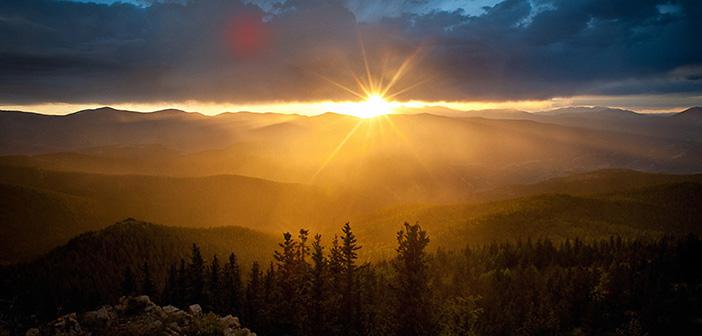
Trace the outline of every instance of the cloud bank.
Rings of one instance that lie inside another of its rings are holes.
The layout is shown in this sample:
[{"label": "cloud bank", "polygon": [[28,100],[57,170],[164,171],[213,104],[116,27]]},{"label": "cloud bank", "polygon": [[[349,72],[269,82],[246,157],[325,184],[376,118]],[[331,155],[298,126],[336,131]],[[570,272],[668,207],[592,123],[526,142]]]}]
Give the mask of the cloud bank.
[{"label": "cloud bank", "polygon": [[670,94],[696,96],[702,95],[702,43],[698,43],[702,25],[702,1],[626,0],[526,0],[482,1],[486,6],[455,6],[445,1],[404,0],[387,2],[364,0],[229,1],[225,0],[145,1],[106,4],[45,0],[8,0],[0,2],[0,103],[23,104],[50,102],[147,102],[192,100],[218,102],[295,101],[355,98],[340,86],[357,88],[354,75],[365,78],[364,53],[374,78],[387,84],[403,63],[412,58],[392,90],[403,100],[523,100],[582,95],[613,95]]}]

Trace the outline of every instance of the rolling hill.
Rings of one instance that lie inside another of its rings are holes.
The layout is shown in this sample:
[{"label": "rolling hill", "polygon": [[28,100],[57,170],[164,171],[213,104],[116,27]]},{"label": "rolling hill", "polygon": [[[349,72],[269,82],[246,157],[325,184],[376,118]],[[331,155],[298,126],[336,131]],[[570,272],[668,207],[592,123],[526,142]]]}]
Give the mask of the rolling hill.
[{"label": "rolling hill", "polygon": [[97,203],[88,199],[61,193],[15,185],[0,183],[0,238],[0,265],[9,263],[42,253],[64,243],[77,234],[100,227],[102,221],[93,210]]},{"label": "rolling hill", "polygon": [[[237,256],[244,275],[255,260],[264,263],[272,258],[272,252],[276,247],[277,237],[252,230],[233,226],[207,229],[181,228],[158,225],[131,219],[127,219],[98,231],[87,232],[72,239],[66,244],[33,261],[2,269],[2,297],[6,299],[16,297],[30,298],[28,302],[18,302],[14,309],[26,309],[36,314],[54,315],[54,302],[63,302],[65,309],[96,306],[101,303],[116,301],[115,293],[119,293],[125,268],[130,267],[136,274],[144,262],[148,262],[154,279],[161,283],[167,274],[168,265],[179,262],[181,258],[190,258],[192,243],[198,244],[205,259],[210,260],[215,253],[224,261],[233,251]],[[76,291],[92,291],[84,295],[70,295]],[[46,307],[30,306],[35,302],[45,303]],[[20,288],[31,289],[31,293],[22,292]],[[80,297],[90,302],[77,302]],[[51,280],[47,281],[46,274],[51,274]]]},{"label": "rolling hill", "polygon": [[137,217],[150,221],[185,227],[212,227],[234,225],[277,233],[303,224],[314,229],[330,221],[341,222],[350,214],[372,209],[367,200],[347,194],[343,199],[311,186],[281,183],[233,175],[185,178],[138,175],[109,175],[61,172],[13,167],[0,167],[0,216],[3,220],[0,229],[3,245],[0,254],[4,263],[32,257],[64,242],[69,238],[85,231],[99,229],[126,217]]},{"label": "rolling hill", "polygon": [[[618,236],[626,239],[702,233],[700,201],[702,197],[702,183],[690,182],[658,184],[622,192],[582,196],[574,196],[562,194],[547,194],[486,203],[397,209],[351,220],[362,249],[358,252],[362,260],[384,259],[392,256],[396,243],[395,234],[403,221],[418,222],[429,232],[433,249],[440,248],[454,250],[470,245],[531,239],[548,238],[558,241],[566,239],[595,240]],[[128,219],[100,230],[81,234],[64,245],[30,262],[0,268],[5,290],[3,297],[10,298],[16,295],[33,298],[26,302],[45,302],[51,310],[55,301],[78,307],[87,307],[116,299],[110,296],[118,291],[124,268],[128,266],[136,269],[145,261],[156,266],[152,271],[156,279],[165,279],[167,266],[189,255],[192,242],[200,245],[206,260],[213,255],[225,256],[232,251],[236,253],[244,270],[255,260],[267,263],[281,236],[238,227],[200,228],[169,227]],[[71,295],[72,291],[89,288],[95,292],[77,296]],[[18,288],[32,288],[32,293],[16,292],[13,285],[22,283]],[[52,274],[53,281],[46,281],[39,274]],[[37,306],[24,307],[37,313]],[[77,297],[90,302],[74,302]],[[331,235],[325,232],[324,238],[327,242]]]},{"label": "rolling hill", "polygon": [[509,241],[544,238],[557,240],[572,239],[605,239],[611,236],[633,237],[653,237],[667,235],[702,234],[702,210],[699,206],[702,195],[702,183],[698,182],[680,182],[656,184],[641,188],[612,193],[583,195],[579,196],[564,194],[544,194],[478,204],[461,204],[444,206],[406,207],[386,211],[373,215],[354,219],[360,241],[364,241],[375,256],[389,255],[394,247],[393,235],[400,227],[398,222],[420,223],[431,235],[434,248],[459,249],[467,244],[478,245],[495,241]]},{"label": "rolling hill", "polygon": [[[85,231],[100,229],[123,218],[133,217],[176,226],[197,228],[236,225],[274,234],[303,227],[328,235],[335,233],[340,225],[349,220],[372,239],[382,237],[381,242],[387,243],[400,223],[419,221],[438,231],[449,230],[490,209],[520,208],[522,203],[535,197],[535,203],[550,206],[548,200],[539,200],[544,195],[562,194],[570,197],[557,197],[551,200],[565,209],[581,207],[580,203],[596,199],[608,203],[599,198],[607,194],[621,195],[643,189],[682,183],[702,183],[702,175],[679,175],[657,174],[623,170],[605,170],[556,178],[533,184],[513,185],[473,194],[457,205],[441,205],[434,202],[395,204],[366,194],[327,190],[309,185],[289,184],[231,175],[186,178],[139,175],[113,175],[61,172],[30,168],[0,166],[0,211],[3,220],[0,229],[0,237],[4,237],[0,255],[4,264],[35,257]],[[500,237],[486,234],[474,241],[495,239]],[[680,214],[692,213],[691,209],[679,209]],[[372,233],[383,229],[384,234]]]},{"label": "rolling hill", "polygon": [[[284,182],[310,184],[326,189],[373,196],[381,203],[395,205],[411,203],[454,203],[464,201],[475,193],[513,184],[537,182],[548,178],[607,168],[619,168],[672,173],[694,173],[702,171],[702,147],[697,142],[620,130],[593,129],[580,122],[564,125],[544,121],[450,117],[427,114],[391,115],[373,119],[362,119],[330,113],[310,117],[273,114],[236,113],[208,117],[179,111],[160,111],[151,114],[99,109],[60,117],[31,115],[25,119],[42,121],[26,121],[18,128],[6,120],[0,120],[1,127],[14,129],[0,139],[1,152],[18,154],[0,158],[3,165],[106,174],[164,175],[186,177],[234,174]],[[62,147],[39,154],[23,147],[49,145]],[[42,128],[45,122],[61,125]],[[35,135],[23,137],[21,129]],[[565,112],[552,117],[574,114]]]}]

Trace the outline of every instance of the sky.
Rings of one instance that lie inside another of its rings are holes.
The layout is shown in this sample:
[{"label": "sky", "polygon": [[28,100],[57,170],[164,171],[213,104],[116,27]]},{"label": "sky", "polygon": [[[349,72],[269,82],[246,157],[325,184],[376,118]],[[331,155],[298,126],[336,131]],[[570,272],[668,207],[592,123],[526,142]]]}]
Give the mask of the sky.
[{"label": "sky", "polygon": [[107,105],[144,110],[175,108],[211,113],[237,110],[320,113],[360,99],[369,91],[378,92],[400,104],[417,107],[438,105],[461,109],[500,108],[544,109],[572,105],[606,105],[646,111],[669,111],[702,104],[702,1],[632,0],[256,0],[147,0],[113,1],[4,0],[0,2],[0,108],[64,114],[85,107]]}]

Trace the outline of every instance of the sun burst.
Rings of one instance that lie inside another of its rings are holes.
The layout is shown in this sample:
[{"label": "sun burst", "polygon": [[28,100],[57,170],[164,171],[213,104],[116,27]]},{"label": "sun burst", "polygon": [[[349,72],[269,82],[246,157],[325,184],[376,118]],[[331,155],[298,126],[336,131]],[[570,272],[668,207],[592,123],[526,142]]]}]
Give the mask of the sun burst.
[{"label": "sun burst", "polygon": [[367,97],[365,101],[355,103],[351,106],[348,113],[363,119],[371,118],[387,114],[392,113],[393,109],[392,103],[385,100],[385,98],[378,94],[372,94]]},{"label": "sun burst", "polygon": [[361,118],[366,119],[393,113],[396,108],[402,104],[393,100],[394,98],[415,88],[425,82],[424,80],[401,88],[396,87],[404,75],[409,71],[419,54],[421,49],[419,48],[396,67],[394,71],[387,71],[384,64],[379,73],[374,73],[368,61],[364,44],[359,34],[359,44],[361,49],[363,66],[366,74],[360,75],[352,71],[351,76],[356,84],[355,88],[340,83],[318,73],[314,74],[333,85],[357,97],[360,101],[337,102],[333,103],[333,108],[329,111],[352,115]]},{"label": "sun burst", "polygon": [[365,75],[358,75],[352,71],[351,75],[357,87],[351,87],[340,83],[318,73],[313,73],[336,87],[358,97],[359,101],[335,102],[330,102],[328,111],[336,112],[351,115],[363,119],[376,118],[370,121],[360,120],[353,126],[339,143],[334,148],[326,159],[321,163],[319,168],[311,177],[311,183],[319,177],[321,173],[327,169],[329,165],[357,133],[360,126],[365,126],[368,131],[365,138],[367,142],[384,131],[383,124],[388,124],[402,142],[406,142],[399,129],[387,115],[395,112],[398,108],[403,106],[402,102],[395,101],[394,98],[423,84],[426,79],[401,88],[397,88],[403,76],[409,71],[421,51],[420,47],[411,55],[403,60],[394,71],[386,71],[384,64],[379,74],[374,74],[369,64],[363,42],[359,34],[359,44],[361,49]]}]

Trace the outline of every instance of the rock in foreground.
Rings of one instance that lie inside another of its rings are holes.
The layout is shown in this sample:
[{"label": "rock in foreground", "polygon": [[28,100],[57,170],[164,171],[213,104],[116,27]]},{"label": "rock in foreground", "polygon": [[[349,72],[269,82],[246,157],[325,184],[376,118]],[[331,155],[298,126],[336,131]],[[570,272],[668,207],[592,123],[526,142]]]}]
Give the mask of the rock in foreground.
[{"label": "rock in foreground", "polygon": [[26,332],[25,336],[79,336],[114,335],[121,336],[156,335],[173,336],[184,335],[233,336],[255,336],[256,334],[241,326],[238,319],[230,315],[221,317],[211,313],[203,314],[200,305],[190,305],[185,311],[172,306],[160,307],[152,302],[148,296],[122,297],[118,305],[112,306],[104,306],[94,311],[90,311],[80,315],[74,313],[63,316],[39,328],[32,328]]}]

